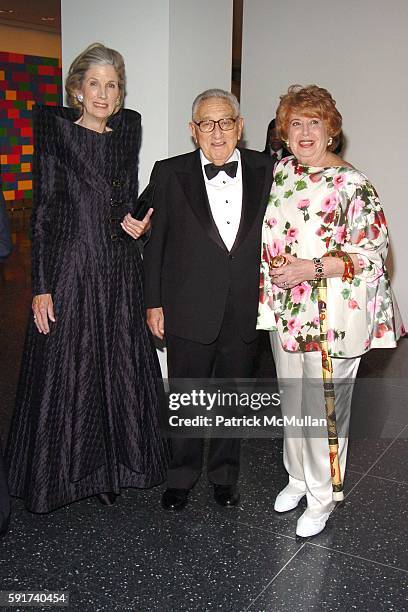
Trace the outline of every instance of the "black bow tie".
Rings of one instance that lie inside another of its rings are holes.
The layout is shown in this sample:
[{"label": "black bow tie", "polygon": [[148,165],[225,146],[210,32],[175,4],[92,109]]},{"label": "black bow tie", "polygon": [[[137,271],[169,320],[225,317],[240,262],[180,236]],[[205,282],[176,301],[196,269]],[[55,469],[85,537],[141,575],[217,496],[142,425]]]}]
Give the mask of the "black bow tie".
[{"label": "black bow tie", "polygon": [[206,164],[204,168],[208,180],[210,180],[217,176],[220,171],[224,171],[227,174],[232,178],[236,176],[238,165],[238,161],[233,161],[227,163],[223,165],[218,166],[212,163]]}]

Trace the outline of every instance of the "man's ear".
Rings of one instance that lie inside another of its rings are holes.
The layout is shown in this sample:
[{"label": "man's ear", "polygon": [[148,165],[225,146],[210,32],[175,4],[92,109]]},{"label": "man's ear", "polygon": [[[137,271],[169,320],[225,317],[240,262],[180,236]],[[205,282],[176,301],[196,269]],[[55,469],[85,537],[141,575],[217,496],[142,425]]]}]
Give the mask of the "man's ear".
[{"label": "man's ear", "polygon": [[197,127],[194,122],[190,121],[189,124],[189,126],[192,136],[193,139],[196,144],[198,143],[196,132]]},{"label": "man's ear", "polygon": [[244,125],[244,121],[243,117],[239,117],[237,120],[237,125],[238,129],[237,132],[238,140],[240,140],[241,139]]}]

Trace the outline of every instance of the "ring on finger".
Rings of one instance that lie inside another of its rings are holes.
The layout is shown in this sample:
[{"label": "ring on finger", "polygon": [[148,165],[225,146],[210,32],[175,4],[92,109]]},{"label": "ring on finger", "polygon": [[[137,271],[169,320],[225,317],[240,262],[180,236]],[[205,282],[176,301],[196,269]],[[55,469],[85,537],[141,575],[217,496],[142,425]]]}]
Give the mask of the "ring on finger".
[{"label": "ring on finger", "polygon": [[34,321],[37,319],[37,315],[35,313],[33,317]]}]

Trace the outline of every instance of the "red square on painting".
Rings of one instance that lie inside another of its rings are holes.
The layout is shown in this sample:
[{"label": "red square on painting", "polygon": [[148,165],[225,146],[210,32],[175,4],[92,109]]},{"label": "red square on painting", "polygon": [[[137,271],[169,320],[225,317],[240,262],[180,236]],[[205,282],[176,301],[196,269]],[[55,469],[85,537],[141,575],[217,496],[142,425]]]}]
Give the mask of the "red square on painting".
[{"label": "red square on painting", "polygon": [[21,128],[21,136],[24,137],[32,137],[33,133],[32,127],[23,127],[25,128]]},{"label": "red square on painting", "polygon": [[12,75],[12,80],[15,82],[21,82],[28,83],[30,80],[30,74],[25,72],[13,72]]},{"label": "red square on painting", "polygon": [[15,174],[13,173],[2,173],[2,182],[4,183],[13,182],[15,179]]},{"label": "red square on painting", "polygon": [[55,67],[51,66],[44,65],[40,66],[42,65],[38,66],[38,75],[46,75],[53,76],[55,73]]},{"label": "red square on painting", "polygon": [[14,63],[23,64],[24,62],[24,55],[20,54],[13,53],[9,53],[8,56],[8,60],[9,62]]},{"label": "red square on painting", "polygon": [[27,118],[19,118],[14,121],[14,126],[18,128],[22,128],[31,127],[31,120]]},{"label": "red square on painting", "polygon": [[7,117],[13,119],[15,119],[19,117],[19,113],[20,113],[19,109],[16,109],[12,108],[7,110]]}]

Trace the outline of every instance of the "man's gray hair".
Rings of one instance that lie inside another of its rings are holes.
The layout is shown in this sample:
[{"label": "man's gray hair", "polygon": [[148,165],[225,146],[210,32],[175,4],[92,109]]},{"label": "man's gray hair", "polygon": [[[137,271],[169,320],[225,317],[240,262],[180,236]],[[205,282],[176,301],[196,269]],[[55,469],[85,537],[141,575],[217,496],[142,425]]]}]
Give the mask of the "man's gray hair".
[{"label": "man's gray hair", "polygon": [[215,88],[206,90],[198,95],[195,99],[192,106],[192,118],[194,122],[196,116],[197,110],[200,104],[206,100],[212,98],[219,98],[227,100],[233,109],[234,111],[234,118],[238,117],[240,113],[239,103],[235,95],[230,92],[220,89]]}]

